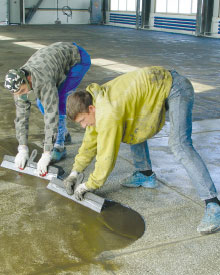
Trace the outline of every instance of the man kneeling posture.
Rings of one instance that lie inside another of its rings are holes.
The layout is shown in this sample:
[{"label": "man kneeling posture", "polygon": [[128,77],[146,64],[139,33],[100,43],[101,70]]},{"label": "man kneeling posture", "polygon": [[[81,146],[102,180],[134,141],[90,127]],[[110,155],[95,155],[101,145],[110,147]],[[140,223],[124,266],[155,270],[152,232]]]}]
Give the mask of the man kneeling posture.
[{"label": "man kneeling posture", "polygon": [[[215,186],[203,161],[192,145],[191,135],[192,131],[192,110],[194,98],[194,90],[189,80],[174,71],[169,71],[161,67],[151,67],[137,70],[120,76],[100,86],[94,83],[89,85],[85,91],[76,92],[68,97],[67,104],[67,114],[70,119],[81,124],[86,130],[83,142],[75,159],[72,172],[64,182],[67,193],[71,195],[74,193],[76,198],[81,200],[85,192],[94,190],[101,187],[114,167],[121,142],[130,144],[135,170],[132,176],[122,182],[122,186],[133,187],[142,186],[146,188],[156,188],[156,177],[152,170],[147,140],[159,132],[165,123],[165,111],[169,111],[170,128],[169,143],[172,152],[185,168],[200,197],[206,204],[205,214],[197,230],[202,233],[211,233],[220,228],[220,207]],[[90,175],[87,182],[81,184],[73,191],[78,175],[87,167],[96,155],[95,169]]]}]

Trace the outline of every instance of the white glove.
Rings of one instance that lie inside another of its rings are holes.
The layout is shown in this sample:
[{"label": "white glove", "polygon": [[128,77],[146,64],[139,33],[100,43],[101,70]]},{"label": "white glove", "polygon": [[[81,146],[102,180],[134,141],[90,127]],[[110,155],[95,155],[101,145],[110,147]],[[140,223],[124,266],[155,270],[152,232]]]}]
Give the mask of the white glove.
[{"label": "white glove", "polygon": [[27,161],[28,161],[29,157],[29,150],[27,146],[25,145],[19,145],[18,148],[18,152],[15,158],[15,166],[18,168],[23,170]]},{"label": "white glove", "polygon": [[37,171],[38,175],[42,176],[46,176],[47,172],[47,168],[51,160],[51,153],[49,152],[44,152],[41,157],[37,164]]},{"label": "white glove", "polygon": [[91,191],[93,190],[88,188],[87,188],[85,184],[86,183],[81,183],[83,184],[79,184],[76,188],[74,192],[74,195],[77,200],[83,200],[83,197],[86,192]]},{"label": "white glove", "polygon": [[78,175],[82,173],[78,173],[77,171],[72,171],[69,176],[65,179],[63,183],[64,183],[65,188],[68,195],[73,195],[74,191],[74,187],[77,182],[78,178]]}]

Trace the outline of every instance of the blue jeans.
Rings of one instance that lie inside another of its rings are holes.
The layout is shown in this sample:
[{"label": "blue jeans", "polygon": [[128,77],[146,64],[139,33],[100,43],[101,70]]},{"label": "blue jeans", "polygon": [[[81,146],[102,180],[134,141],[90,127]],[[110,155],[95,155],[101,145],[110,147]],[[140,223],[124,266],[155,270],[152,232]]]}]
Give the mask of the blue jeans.
[{"label": "blue jeans", "polygon": [[[170,126],[169,145],[172,152],[176,158],[185,168],[191,180],[201,199],[204,200],[217,197],[217,192],[206,166],[198,153],[193,146],[191,137],[192,131],[192,111],[194,99],[194,90],[189,80],[174,71],[171,71],[173,81],[170,93],[166,101],[169,111]],[[130,146],[133,158],[134,165],[137,171],[150,170],[151,168],[151,164],[147,141],[142,143]]]},{"label": "blue jeans", "polygon": [[[81,58],[81,63],[77,64],[76,64],[72,67],[70,69],[65,80],[62,82],[58,88],[59,104],[59,117],[58,132],[55,144],[63,146],[64,145],[65,135],[67,131],[66,126],[66,103],[68,95],[70,95],[77,87],[80,83],[86,73],[89,69],[91,65],[91,61],[89,55],[85,50],[74,43],[73,43],[76,47],[77,45]],[[44,113],[44,109],[39,99],[37,99],[37,106],[43,115]]]}]

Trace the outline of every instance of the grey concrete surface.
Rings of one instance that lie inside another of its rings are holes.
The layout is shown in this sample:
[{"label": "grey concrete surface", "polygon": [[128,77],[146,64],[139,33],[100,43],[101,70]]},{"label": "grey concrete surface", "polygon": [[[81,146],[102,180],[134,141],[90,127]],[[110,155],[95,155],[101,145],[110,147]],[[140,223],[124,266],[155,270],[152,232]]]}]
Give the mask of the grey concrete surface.
[{"label": "grey concrete surface", "polygon": [[[195,230],[203,215],[204,205],[197,195],[184,170],[174,159],[167,146],[169,127],[169,120],[163,129],[156,137],[148,141],[154,170],[157,175],[159,186],[156,190],[147,190],[143,188],[131,189],[122,187],[119,182],[131,173],[133,168],[128,145],[122,143],[116,166],[103,188],[97,191],[98,195],[114,200],[132,208],[143,217],[146,227],[143,236],[136,241],[123,238],[115,232],[109,232],[103,225],[104,221],[98,216],[46,189],[45,181],[22,176],[0,168],[0,274],[115,274],[184,275],[220,275],[219,247],[220,243],[219,233],[208,235],[201,235]],[[119,75],[123,70],[128,71],[135,67],[154,65],[162,65],[169,69],[174,68],[188,77],[193,83],[196,92],[193,116],[193,143],[205,161],[218,190],[220,190],[219,170],[220,162],[220,101],[219,40],[167,33],[133,30],[100,26],[75,26],[0,26],[0,90],[1,94],[0,107],[1,112],[0,123],[0,158],[5,154],[16,154],[16,146],[14,126],[15,109],[12,97],[3,87],[4,76],[8,69],[22,65],[36,49],[15,44],[17,42],[29,42],[45,45],[58,41],[74,41],[87,50],[95,62],[80,85],[81,89],[91,82],[103,83]],[[68,156],[61,164],[68,175],[74,158],[81,143],[84,131],[77,125],[68,121],[68,126],[73,140],[72,144],[67,146]],[[31,116],[29,141],[32,148],[42,145],[43,133],[43,120],[37,109],[33,106]],[[86,178],[93,169],[94,161],[86,171]],[[97,59],[105,59],[97,65]]]}]

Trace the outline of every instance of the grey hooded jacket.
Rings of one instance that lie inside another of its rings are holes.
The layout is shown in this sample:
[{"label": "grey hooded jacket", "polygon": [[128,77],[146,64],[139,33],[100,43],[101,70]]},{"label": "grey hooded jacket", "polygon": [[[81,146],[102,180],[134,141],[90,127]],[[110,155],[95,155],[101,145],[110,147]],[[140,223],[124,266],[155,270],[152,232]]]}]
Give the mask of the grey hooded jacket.
[{"label": "grey hooded jacket", "polygon": [[[58,87],[65,79],[71,67],[80,62],[80,54],[77,47],[71,43],[67,42],[57,42],[41,49],[34,53],[26,63],[21,67],[29,72],[31,76],[33,92],[36,98],[39,98],[44,108],[44,121],[45,125],[44,130],[45,134],[44,147],[44,151],[51,151],[53,147],[53,142],[58,129],[59,112],[58,107],[59,102],[58,93]],[[15,96],[16,112],[15,126],[16,130],[16,135],[19,145],[27,145],[28,139],[29,117],[30,116],[31,102],[28,97],[28,95],[23,95],[19,96]]]}]

